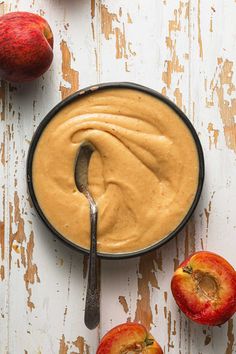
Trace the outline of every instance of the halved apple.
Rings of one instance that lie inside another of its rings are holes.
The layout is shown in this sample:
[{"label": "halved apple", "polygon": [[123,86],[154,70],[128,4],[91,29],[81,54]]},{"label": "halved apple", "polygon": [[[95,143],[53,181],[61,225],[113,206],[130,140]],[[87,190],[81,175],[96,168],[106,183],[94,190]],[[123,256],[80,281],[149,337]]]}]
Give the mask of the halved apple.
[{"label": "halved apple", "polygon": [[117,326],[112,329],[103,337],[97,350],[96,354],[134,354],[138,353],[149,354],[164,354],[161,348],[151,335],[147,332],[146,328],[142,325],[137,323],[125,323]]},{"label": "halved apple", "polygon": [[202,251],[193,254],[182,263],[174,273],[171,283],[172,292],[176,302],[180,309],[192,320],[198,323],[208,325],[220,325],[227,321],[236,311],[236,273],[234,269],[225,259],[218,255],[207,251]]}]

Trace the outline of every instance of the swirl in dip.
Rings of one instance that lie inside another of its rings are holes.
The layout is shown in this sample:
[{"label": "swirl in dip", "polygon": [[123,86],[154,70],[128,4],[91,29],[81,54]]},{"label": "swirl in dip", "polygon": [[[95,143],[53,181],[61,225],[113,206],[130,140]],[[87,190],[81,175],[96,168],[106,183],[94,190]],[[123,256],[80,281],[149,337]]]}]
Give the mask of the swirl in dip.
[{"label": "swirl in dip", "polygon": [[84,248],[89,248],[90,237],[89,207],[85,196],[77,190],[74,179],[74,164],[81,142],[90,141],[97,148],[90,161],[88,181],[90,190],[98,205],[98,251],[105,253],[124,253],[144,249],[156,243],[175,230],[189,211],[197,191],[199,171],[198,155],[195,142],[188,128],[176,112],[165,103],[149,94],[134,89],[124,88],[106,88],[80,97],[65,106],[53,117],[44,129],[37,144],[33,160],[33,187],[38,202],[46,218],[57,231],[72,242]]}]

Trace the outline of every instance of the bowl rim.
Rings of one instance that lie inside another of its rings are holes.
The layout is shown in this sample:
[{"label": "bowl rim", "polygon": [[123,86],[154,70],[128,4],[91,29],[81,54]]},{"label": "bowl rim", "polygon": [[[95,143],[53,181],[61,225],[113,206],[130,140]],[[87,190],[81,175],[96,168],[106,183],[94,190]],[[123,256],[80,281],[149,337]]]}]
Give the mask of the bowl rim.
[{"label": "bowl rim", "polygon": [[123,259],[141,256],[159,248],[175,237],[182,230],[189,220],[193,213],[199,201],[203,186],[205,174],[204,154],[200,140],[194,127],[183,111],[174,103],[166,97],[154,90],[145,86],[131,82],[107,82],[105,83],[95,84],[79,90],[56,104],[43,119],[38,126],[32,138],[29,149],[26,162],[27,184],[30,198],[40,218],[50,231],[67,245],[85,254],[89,254],[90,251],[74,243],[58,232],[48,220],[44,214],[38,202],[34,191],[32,171],[34,153],[41,135],[48,124],[60,110],[69,104],[78,99],[96,91],[119,88],[130,89],[143,92],[152,96],[166,104],[177,113],[180,118],[186,125],[194,140],[197,151],[199,163],[199,167],[198,186],[192,204],[184,218],[174,230],[163,238],[155,243],[143,249],[124,253],[108,253],[98,252],[98,256],[105,259]]}]

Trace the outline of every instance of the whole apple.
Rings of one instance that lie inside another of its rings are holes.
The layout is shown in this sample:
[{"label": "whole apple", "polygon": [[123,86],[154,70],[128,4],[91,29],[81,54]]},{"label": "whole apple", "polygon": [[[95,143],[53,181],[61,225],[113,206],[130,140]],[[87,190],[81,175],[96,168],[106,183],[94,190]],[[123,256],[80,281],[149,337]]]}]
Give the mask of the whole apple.
[{"label": "whole apple", "polygon": [[105,334],[101,341],[97,350],[96,354],[127,354],[131,353],[150,354],[164,354],[161,348],[154,338],[149,334],[144,326],[140,324],[130,322],[132,323],[124,323],[119,325],[115,327]]},{"label": "whole apple", "polygon": [[234,269],[225,259],[218,255],[210,252],[203,251],[195,253],[188,258],[178,267],[173,276],[171,283],[172,292],[178,306],[190,319],[198,323],[213,326],[225,323],[236,311],[236,273]]},{"label": "whole apple", "polygon": [[14,82],[23,82],[32,80],[37,78],[47,71],[53,59],[53,34],[47,21],[40,16],[29,12],[13,12],[0,17],[0,78],[3,79]]}]

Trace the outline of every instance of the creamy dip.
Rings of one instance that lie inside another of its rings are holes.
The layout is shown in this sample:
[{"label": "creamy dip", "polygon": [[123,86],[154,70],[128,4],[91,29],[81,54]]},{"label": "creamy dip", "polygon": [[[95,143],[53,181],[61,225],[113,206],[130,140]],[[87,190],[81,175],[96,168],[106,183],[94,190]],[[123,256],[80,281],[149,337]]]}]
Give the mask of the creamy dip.
[{"label": "creamy dip", "polygon": [[77,190],[74,179],[74,164],[81,142],[88,141],[92,143],[97,151],[93,153],[89,167],[89,188],[98,205],[98,251],[106,253],[123,253],[140,250],[149,246],[164,238],[178,226],[189,210],[195,197],[198,184],[199,164],[196,146],[190,131],[174,110],[157,98],[137,90],[125,88],[110,88],[97,91],[77,99],[60,110],[45,128],[37,144],[33,160],[33,186],[37,200],[46,218],[57,231],[72,242],[84,248],[89,248],[90,238],[89,208],[85,196]]}]

